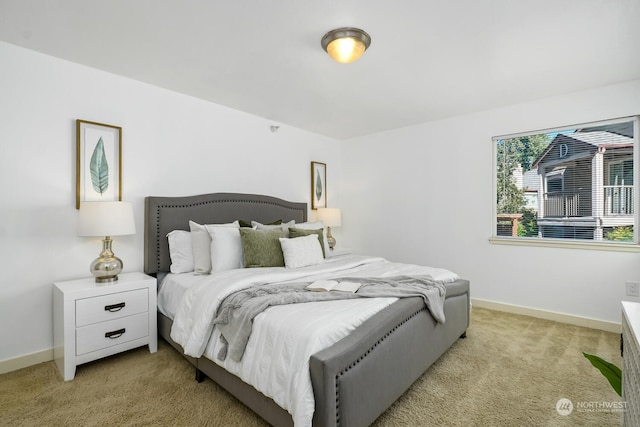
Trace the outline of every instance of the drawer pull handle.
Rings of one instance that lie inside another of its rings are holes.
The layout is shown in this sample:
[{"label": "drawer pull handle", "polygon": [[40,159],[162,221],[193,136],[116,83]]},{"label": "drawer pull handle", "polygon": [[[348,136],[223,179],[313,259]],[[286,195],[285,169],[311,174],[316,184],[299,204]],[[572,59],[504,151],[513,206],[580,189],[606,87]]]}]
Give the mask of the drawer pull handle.
[{"label": "drawer pull handle", "polygon": [[123,335],[126,331],[125,327],[121,329],[105,333],[105,338],[114,339],[118,338]]},{"label": "drawer pull handle", "polygon": [[121,303],[110,305],[106,305],[104,309],[106,310],[104,311],[115,312],[116,312],[120,310],[125,307],[125,302],[121,302]]}]

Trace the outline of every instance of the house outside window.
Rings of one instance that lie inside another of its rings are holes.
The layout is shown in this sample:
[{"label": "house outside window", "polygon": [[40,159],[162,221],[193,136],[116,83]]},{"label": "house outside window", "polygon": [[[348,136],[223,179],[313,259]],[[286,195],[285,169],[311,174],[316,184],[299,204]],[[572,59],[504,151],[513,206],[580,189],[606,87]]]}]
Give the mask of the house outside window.
[{"label": "house outside window", "polygon": [[638,204],[640,187],[637,182],[638,148],[638,117],[621,119],[556,129],[493,138],[495,154],[495,239],[517,240],[525,242],[554,241],[581,243],[585,242],[630,245],[638,245]]}]

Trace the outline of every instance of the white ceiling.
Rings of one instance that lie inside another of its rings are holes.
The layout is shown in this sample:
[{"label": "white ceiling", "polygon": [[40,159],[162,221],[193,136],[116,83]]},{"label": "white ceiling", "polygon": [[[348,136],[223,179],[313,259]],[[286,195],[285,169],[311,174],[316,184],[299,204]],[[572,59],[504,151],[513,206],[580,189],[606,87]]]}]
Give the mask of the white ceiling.
[{"label": "white ceiling", "polygon": [[[640,0],[315,0],[0,0],[0,40],[47,54],[190,95],[282,123],[339,139],[352,137],[569,92],[640,79]],[[320,40],[327,31],[341,26],[354,26],[366,30],[372,37],[372,45],[360,60],[351,64],[337,64],[321,49]]]}]

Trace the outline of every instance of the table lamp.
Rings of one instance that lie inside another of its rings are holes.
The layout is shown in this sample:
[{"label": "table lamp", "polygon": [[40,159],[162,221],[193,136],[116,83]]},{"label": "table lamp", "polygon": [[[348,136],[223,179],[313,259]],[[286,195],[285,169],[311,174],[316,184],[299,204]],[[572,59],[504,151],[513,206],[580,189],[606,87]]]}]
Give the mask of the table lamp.
[{"label": "table lamp", "polygon": [[341,226],[341,213],[340,209],[336,208],[319,208],[317,211],[318,215],[318,219],[322,221],[325,226],[327,226],[327,241],[331,250],[333,250],[336,243],[335,239],[331,233],[331,227],[337,227]]},{"label": "table lamp", "polygon": [[91,263],[90,270],[95,278],[96,283],[109,283],[118,281],[118,275],[123,269],[123,262],[113,254],[111,247],[112,243],[111,236],[135,234],[135,225],[133,211],[131,203],[125,202],[80,202],[78,236],[104,236],[103,243],[103,249],[99,257]]}]

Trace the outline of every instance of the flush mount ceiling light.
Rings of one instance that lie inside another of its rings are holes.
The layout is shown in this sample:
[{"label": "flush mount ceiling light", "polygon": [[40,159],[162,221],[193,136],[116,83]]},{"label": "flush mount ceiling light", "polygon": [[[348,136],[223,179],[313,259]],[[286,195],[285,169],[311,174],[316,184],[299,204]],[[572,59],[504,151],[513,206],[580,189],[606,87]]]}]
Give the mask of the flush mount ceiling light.
[{"label": "flush mount ceiling light", "polygon": [[329,55],[334,60],[341,63],[350,63],[356,61],[370,45],[371,41],[371,37],[363,30],[356,28],[345,27],[332,30],[323,36],[321,43],[322,47]]}]

